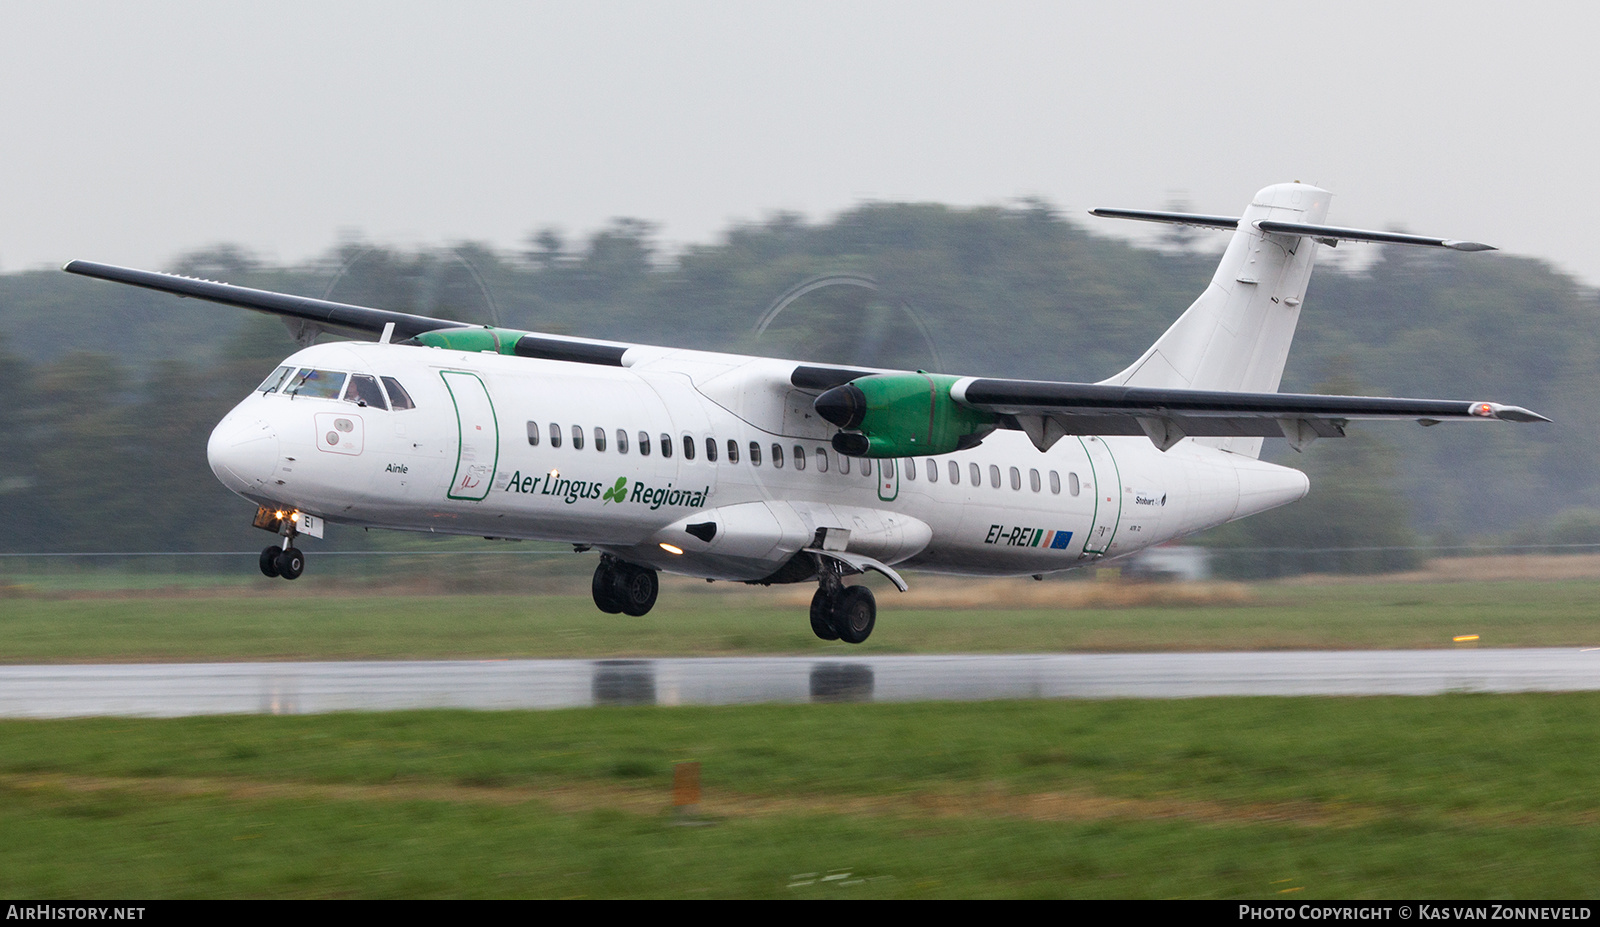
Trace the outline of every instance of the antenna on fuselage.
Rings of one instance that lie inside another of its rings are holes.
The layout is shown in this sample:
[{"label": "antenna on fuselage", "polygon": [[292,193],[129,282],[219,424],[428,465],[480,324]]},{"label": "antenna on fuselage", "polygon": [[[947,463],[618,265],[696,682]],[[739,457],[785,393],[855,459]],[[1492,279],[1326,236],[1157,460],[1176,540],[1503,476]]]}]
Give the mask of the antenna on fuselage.
[{"label": "antenna on fuselage", "polygon": [[395,329],[395,323],[392,321],[385,323],[384,327],[377,343],[384,344],[389,344]]}]

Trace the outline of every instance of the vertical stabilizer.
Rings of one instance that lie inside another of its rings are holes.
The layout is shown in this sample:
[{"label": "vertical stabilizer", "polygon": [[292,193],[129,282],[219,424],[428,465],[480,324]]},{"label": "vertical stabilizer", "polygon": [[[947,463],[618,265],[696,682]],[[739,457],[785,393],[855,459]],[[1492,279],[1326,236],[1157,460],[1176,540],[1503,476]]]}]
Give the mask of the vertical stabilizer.
[{"label": "vertical stabilizer", "polygon": [[[1237,223],[1236,230],[1207,289],[1135,363],[1103,383],[1114,385],[1276,393],[1295,331],[1318,244],[1309,236],[1267,233],[1255,226],[1263,220],[1320,226],[1325,217],[1332,194],[1314,186],[1292,183],[1269,186],[1258,193]],[[1200,438],[1192,440],[1251,457],[1259,456],[1262,438]]]}]

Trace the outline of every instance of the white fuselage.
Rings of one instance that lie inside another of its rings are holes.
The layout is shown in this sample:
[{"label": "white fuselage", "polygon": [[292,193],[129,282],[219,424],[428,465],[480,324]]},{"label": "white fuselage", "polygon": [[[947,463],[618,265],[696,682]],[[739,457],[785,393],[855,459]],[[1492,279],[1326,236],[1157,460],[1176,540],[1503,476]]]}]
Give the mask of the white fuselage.
[{"label": "white fuselage", "polygon": [[[1010,575],[1056,572],[1134,551],[1298,499],[1309,485],[1302,473],[1185,440],[1163,453],[1143,437],[1066,437],[1041,454],[1020,431],[995,431],[977,448],[930,458],[844,459],[829,444],[835,429],[814,414],[811,394],[788,385],[795,362],[671,349],[630,348],[621,367],[359,341],[310,346],[282,362],[291,369],[272,390],[248,396],[215,428],[208,451],[213,470],[227,487],[258,504],[287,507],[350,525],[591,545],[637,564],[699,577],[756,582],[773,576],[803,548],[825,546],[897,565],[948,573]],[[362,406],[350,378],[401,385],[413,408],[396,408],[395,389]],[[292,384],[314,369],[322,386],[291,394]]]}]

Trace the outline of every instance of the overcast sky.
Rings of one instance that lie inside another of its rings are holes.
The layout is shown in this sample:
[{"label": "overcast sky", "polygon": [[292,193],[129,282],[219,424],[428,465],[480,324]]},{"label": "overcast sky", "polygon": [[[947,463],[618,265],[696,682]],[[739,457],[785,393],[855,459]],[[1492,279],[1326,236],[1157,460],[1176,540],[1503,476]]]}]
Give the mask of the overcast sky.
[{"label": "overcast sky", "polygon": [[731,224],[790,209],[821,220],[864,200],[919,200],[974,206],[1040,195],[1072,213],[1098,205],[1161,208],[1180,192],[1197,211],[1236,214],[1260,186],[1292,179],[1334,190],[1330,222],[1479,240],[1540,258],[1598,284],[1595,67],[1600,5],[1495,2],[1139,4],[1040,2],[451,2],[0,2],[0,270],[11,271],[79,258],[159,268],[181,253],[218,242],[239,242],[272,261],[299,262],[354,232],[384,244],[429,245],[471,240],[509,249],[546,224],[583,236],[619,215],[656,221],[669,245],[712,241]]}]

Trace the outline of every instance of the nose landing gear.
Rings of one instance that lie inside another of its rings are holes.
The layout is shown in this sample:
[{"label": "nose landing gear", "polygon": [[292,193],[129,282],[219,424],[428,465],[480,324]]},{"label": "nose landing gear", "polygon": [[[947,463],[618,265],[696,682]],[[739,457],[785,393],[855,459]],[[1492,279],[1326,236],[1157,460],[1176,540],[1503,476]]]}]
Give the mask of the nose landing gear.
[{"label": "nose landing gear", "polygon": [[270,545],[262,550],[259,562],[261,572],[267,577],[279,577],[289,580],[294,580],[302,574],[305,564],[304,554],[293,546],[278,547]]},{"label": "nose landing gear", "polygon": [[264,576],[279,577],[289,580],[297,579],[303,572],[306,563],[303,553],[292,545],[297,533],[295,519],[262,507],[258,511],[254,526],[278,531],[280,535],[279,543],[265,547],[260,554],[259,567]]},{"label": "nose landing gear", "polygon": [[651,610],[657,598],[659,587],[657,571],[627,563],[607,554],[602,555],[592,580],[591,589],[594,602],[601,611],[611,614],[621,613],[636,617],[643,616]]},{"label": "nose landing gear", "polygon": [[261,553],[259,563],[261,572],[268,577],[279,577],[291,580],[298,578],[304,570],[304,556],[298,549],[291,547],[285,549],[274,546],[267,546]]}]

